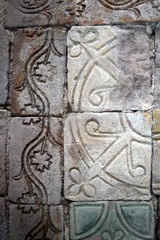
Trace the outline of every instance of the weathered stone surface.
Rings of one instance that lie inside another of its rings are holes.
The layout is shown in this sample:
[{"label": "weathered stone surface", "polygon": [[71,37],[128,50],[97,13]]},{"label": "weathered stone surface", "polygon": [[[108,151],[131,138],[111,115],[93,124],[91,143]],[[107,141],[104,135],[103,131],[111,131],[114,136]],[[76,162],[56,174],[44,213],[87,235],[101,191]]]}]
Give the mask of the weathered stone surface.
[{"label": "weathered stone surface", "polygon": [[0,198],[0,239],[2,240],[6,240],[6,221],[5,206],[5,200],[4,198]]},{"label": "weathered stone surface", "polygon": [[1,0],[0,3],[0,26],[4,25],[3,24],[4,14],[5,16],[4,9],[4,0]]},{"label": "weathered stone surface", "polygon": [[[62,240],[63,238],[63,207],[61,206],[39,206],[39,207],[32,205],[28,206],[22,205],[15,205],[11,204],[10,207],[10,240],[34,239],[47,239]],[[27,208],[27,212],[23,212],[26,210]]]},{"label": "weathered stone surface", "polygon": [[0,87],[0,104],[3,105],[6,103],[8,91],[8,76],[9,60],[8,51],[9,51],[8,47],[9,43],[8,35],[4,28],[2,27],[0,27]]},{"label": "weathered stone surface", "polygon": [[116,27],[100,26],[98,27],[72,27],[68,35],[68,76],[69,102],[73,111],[96,111],[118,110],[127,109],[147,109],[151,107],[151,96],[150,73],[149,44],[149,39],[143,27],[128,28],[124,27]]},{"label": "weathered stone surface", "polygon": [[7,111],[3,110],[0,110],[0,194],[5,194],[6,192],[6,185],[5,168],[6,154],[7,148],[6,150],[6,145],[7,129]]},{"label": "weathered stone surface", "polygon": [[64,136],[65,178],[65,198],[76,201],[91,200],[103,200],[132,199],[130,200],[146,199],[150,199],[151,155],[151,114],[138,112],[134,113],[88,113],[70,114],[65,123]]},{"label": "weathered stone surface", "polygon": [[143,0],[145,1],[134,0],[136,1],[130,0],[128,1],[124,0],[120,1],[108,0],[78,0],[80,7],[79,5],[80,13],[77,9],[77,23],[81,24],[81,25],[85,24],[86,25],[97,25],[113,23],[126,23],[131,22],[129,23],[138,22],[148,22],[148,21],[152,22],[159,21],[160,19],[160,5],[159,1],[155,0],[149,1]]},{"label": "weathered stone surface", "polygon": [[154,119],[153,126],[153,163],[152,180],[152,185],[153,191],[156,195],[160,195],[160,174],[159,170],[160,166],[160,109],[157,109],[153,111],[153,121]]},{"label": "weathered stone surface", "polygon": [[66,31],[57,29],[52,30],[50,29],[46,30],[38,29],[26,29],[16,31],[15,35],[13,55],[13,79],[11,87],[11,107],[12,113],[17,114],[26,115],[51,114],[58,115],[63,112],[62,102],[63,104],[63,87],[65,79],[65,62],[66,40]]},{"label": "weathered stone surface", "polygon": [[153,202],[98,202],[94,203],[77,203],[71,204],[71,209],[70,213],[71,217],[71,240],[83,239],[92,240],[108,240],[115,239],[113,240],[127,239],[131,240],[150,239],[154,239],[154,231],[155,225],[154,219],[155,215],[153,206]]},{"label": "weathered stone surface", "polygon": [[157,213],[158,217],[157,229],[156,233],[157,231],[157,234],[158,240],[160,239],[160,198],[158,198],[158,215]]},{"label": "weathered stone surface", "polygon": [[56,1],[52,0],[43,0],[39,1],[33,0],[7,0],[6,3],[5,7],[6,11],[5,22],[5,26],[10,28],[17,27],[45,26],[52,25],[52,26],[59,25],[66,25],[71,24],[74,20],[74,0],[67,0],[63,1],[59,0]]},{"label": "weathered stone surface", "polygon": [[10,146],[9,167],[10,171],[9,186],[9,199],[15,202],[25,204],[59,204],[61,200],[61,143],[62,145],[61,132],[62,130],[61,125],[62,123],[60,119],[52,118],[49,119],[47,118],[42,119],[37,117],[31,118],[30,117],[24,118],[16,118],[11,119],[11,129],[10,133],[11,135]]},{"label": "weathered stone surface", "polygon": [[154,83],[154,107],[158,108],[159,106],[160,108],[160,29],[158,29],[160,28],[156,29],[155,38],[155,66]]}]

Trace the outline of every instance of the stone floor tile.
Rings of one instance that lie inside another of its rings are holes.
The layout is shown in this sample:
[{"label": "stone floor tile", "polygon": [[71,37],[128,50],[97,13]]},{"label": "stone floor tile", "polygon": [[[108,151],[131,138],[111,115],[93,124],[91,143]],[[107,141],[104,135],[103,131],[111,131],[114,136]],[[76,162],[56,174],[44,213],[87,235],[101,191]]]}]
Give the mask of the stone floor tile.
[{"label": "stone floor tile", "polygon": [[[61,200],[61,152],[62,148],[61,146],[62,142],[61,135],[62,127],[62,123],[60,119],[52,118],[49,119],[47,118],[42,119],[37,117],[32,118],[28,117],[24,118],[19,118],[15,117],[17,118],[12,118],[11,123],[9,163],[9,170],[10,174],[9,183],[9,199],[16,203],[35,204],[59,204]],[[51,122],[49,127],[48,120]]]},{"label": "stone floor tile", "polygon": [[10,240],[18,240],[31,239],[52,240],[50,239],[59,240],[63,240],[63,207],[61,206],[46,206],[24,205],[26,204],[18,205],[10,204],[9,215],[10,213]]},{"label": "stone floor tile", "polygon": [[65,195],[66,198],[74,201],[117,200],[124,199],[137,200],[139,199],[146,200],[150,198],[151,156],[151,114],[149,113],[135,112],[137,113],[78,113],[80,114],[73,113],[66,119],[64,131],[64,145]]},{"label": "stone floor tile", "polygon": [[63,112],[63,87],[65,79],[65,68],[66,34],[66,30],[52,29],[43,30],[41,29],[26,29],[22,30],[15,31],[14,47],[13,52],[13,79],[11,87],[11,110],[13,114],[29,115],[33,115],[44,114],[48,115],[48,113],[58,115]]},{"label": "stone floor tile", "polygon": [[74,22],[74,0],[67,0],[63,1],[59,0],[55,1],[55,0],[22,0],[7,0],[6,3],[5,10],[6,8],[5,25],[6,27],[11,28],[17,27],[46,26],[50,25],[55,26],[68,25]]},{"label": "stone floor tile", "polygon": [[3,27],[0,26],[0,87],[0,105],[4,105],[5,104],[7,100],[8,90],[8,77],[9,59],[9,39],[8,35],[6,31]]},{"label": "stone floor tile", "polygon": [[6,156],[6,150],[7,152],[6,145],[7,129],[7,111],[3,110],[0,110],[0,195],[5,194],[6,192],[6,179],[5,172]]},{"label": "stone floor tile", "polygon": [[70,214],[71,216],[70,226],[71,230],[71,240],[76,240],[80,239],[87,240],[123,240],[121,239],[136,240],[147,239],[154,240],[154,208],[152,202],[97,202],[95,203],[77,203],[71,204]]},{"label": "stone floor tile", "polygon": [[79,4],[77,8],[77,23],[81,25],[98,25],[114,23],[121,23],[146,22],[151,22],[160,21],[160,5],[159,1],[154,0],[150,1],[142,0],[134,0],[136,1],[130,0],[128,1],[124,0],[120,1],[108,0],[78,0]]},{"label": "stone floor tile", "polygon": [[155,67],[154,84],[154,100],[153,98],[154,106],[155,108],[159,108],[160,106],[160,29],[156,29],[155,34]]},{"label": "stone floor tile", "polygon": [[157,109],[153,111],[153,145],[153,163],[152,180],[152,187],[154,194],[159,195],[160,195],[160,174],[159,170],[160,166],[160,160],[159,162],[160,156],[160,109]]},{"label": "stone floor tile", "polygon": [[0,239],[2,240],[6,240],[6,221],[5,206],[5,200],[4,198],[0,198]]},{"label": "stone floor tile", "polygon": [[151,107],[151,98],[150,71],[149,46],[149,39],[143,27],[135,27],[135,28],[99,26],[100,27],[74,27],[69,31],[68,38],[68,94],[69,102],[73,111],[92,111],[97,112],[114,110],[131,109],[135,110],[142,109],[147,109]]}]

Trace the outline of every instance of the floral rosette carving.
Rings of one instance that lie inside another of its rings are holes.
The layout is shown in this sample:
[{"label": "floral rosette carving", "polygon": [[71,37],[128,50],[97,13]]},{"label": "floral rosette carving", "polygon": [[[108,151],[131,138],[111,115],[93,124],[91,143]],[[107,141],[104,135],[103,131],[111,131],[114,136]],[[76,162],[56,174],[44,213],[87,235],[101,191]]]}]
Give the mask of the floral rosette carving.
[{"label": "floral rosette carving", "polygon": [[81,30],[77,31],[71,31],[70,35],[70,39],[73,41],[73,45],[69,47],[69,53],[71,57],[75,57],[75,58],[80,56],[82,51],[87,51],[86,46],[83,44],[90,44],[94,43],[97,39],[98,35],[98,31],[97,33],[96,29],[88,28],[90,29],[85,29],[83,33]]}]

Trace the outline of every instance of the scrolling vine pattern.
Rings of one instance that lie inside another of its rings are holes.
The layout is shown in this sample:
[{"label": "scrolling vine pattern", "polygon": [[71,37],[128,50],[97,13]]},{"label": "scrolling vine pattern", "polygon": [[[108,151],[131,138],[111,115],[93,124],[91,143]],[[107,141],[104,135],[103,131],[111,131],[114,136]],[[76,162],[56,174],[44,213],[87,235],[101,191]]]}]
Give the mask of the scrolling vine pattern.
[{"label": "scrolling vine pattern", "polygon": [[[51,159],[51,155],[46,148],[47,142],[51,143],[54,147],[61,147],[60,143],[52,136],[50,126],[50,104],[45,92],[40,89],[36,82],[37,78],[35,78],[34,72],[37,65],[38,60],[43,57],[43,65],[46,66],[50,65],[49,58],[51,53],[60,57],[63,55],[55,48],[54,42],[54,34],[53,30],[46,30],[46,36],[44,45],[40,47],[38,51],[34,52],[29,58],[26,63],[25,70],[25,79],[23,84],[16,90],[21,91],[27,88],[30,95],[31,103],[31,107],[36,108],[36,98],[41,102],[41,112],[42,116],[38,118],[40,122],[41,120],[42,127],[38,135],[27,144],[23,150],[21,158],[21,170],[19,175],[15,176],[13,180],[20,180],[23,176],[28,187],[28,192],[22,194],[22,195],[18,200],[18,209],[25,213],[41,211],[41,219],[39,223],[29,232],[25,238],[25,240],[31,240],[37,239],[37,235],[42,235],[41,239],[46,240],[48,239],[47,234],[49,230],[57,234],[62,232],[54,226],[51,220],[50,215],[50,207],[48,204],[48,194],[44,185],[34,172],[35,171],[42,173],[43,172],[49,170],[52,163]],[[36,124],[38,120],[34,122],[31,118],[32,121],[23,123],[28,125],[32,123]],[[34,165],[34,171],[32,170]],[[44,80],[44,82],[48,79]]]}]

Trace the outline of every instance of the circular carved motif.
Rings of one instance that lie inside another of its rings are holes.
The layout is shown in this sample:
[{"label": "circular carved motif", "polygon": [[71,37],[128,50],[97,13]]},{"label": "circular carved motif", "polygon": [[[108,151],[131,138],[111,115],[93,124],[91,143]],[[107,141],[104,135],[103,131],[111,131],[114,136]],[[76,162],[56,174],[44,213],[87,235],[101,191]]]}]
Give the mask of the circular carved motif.
[{"label": "circular carved motif", "polygon": [[24,13],[36,13],[40,12],[49,6],[53,1],[54,0],[21,0],[18,7],[19,10]]},{"label": "circular carved motif", "polygon": [[131,7],[136,3],[138,5],[139,0],[99,0],[100,3],[106,7],[113,10],[122,10],[127,9]]}]

